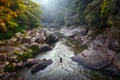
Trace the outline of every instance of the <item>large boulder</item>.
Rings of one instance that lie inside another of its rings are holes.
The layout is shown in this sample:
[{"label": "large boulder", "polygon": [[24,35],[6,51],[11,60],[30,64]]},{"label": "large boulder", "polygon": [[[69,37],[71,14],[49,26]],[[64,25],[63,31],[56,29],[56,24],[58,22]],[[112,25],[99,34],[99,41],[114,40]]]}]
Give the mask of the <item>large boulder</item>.
[{"label": "large boulder", "polygon": [[66,27],[64,29],[63,27],[60,31],[61,34],[63,34],[63,36],[68,37],[73,37],[74,36],[80,32],[80,29],[79,28],[71,29],[70,29]]},{"label": "large boulder", "polygon": [[108,38],[107,35],[103,34],[99,34],[98,37],[97,35],[94,41],[95,43],[95,41],[100,43],[101,45],[105,46],[114,51],[119,52],[120,52],[120,42],[117,40],[113,38]]},{"label": "large boulder", "polygon": [[26,66],[32,66],[39,63],[40,61],[41,60],[33,59],[29,59],[23,64]]},{"label": "large boulder", "polygon": [[48,44],[39,44],[39,48],[41,52],[43,52],[48,51],[52,49]]},{"label": "large boulder", "polygon": [[108,66],[109,65],[111,65],[115,56],[115,52],[112,51],[108,49],[104,48],[99,48],[96,50],[95,50],[91,48],[86,50],[85,50],[78,55],[73,57],[71,57],[71,59],[81,65],[94,69],[102,69]]},{"label": "large boulder", "polygon": [[46,37],[45,42],[48,44],[55,43],[59,40],[57,36],[54,34],[50,34]]},{"label": "large boulder", "polygon": [[86,27],[87,26],[82,26],[70,25],[72,26],[65,27],[60,30],[60,33],[64,35],[62,36],[69,37],[73,37],[77,35],[78,34],[82,35],[80,36],[85,36],[86,35],[88,31]]},{"label": "large boulder", "polygon": [[35,65],[31,68],[31,73],[34,73],[44,69],[48,66],[54,62],[50,59],[51,60],[44,60]]}]

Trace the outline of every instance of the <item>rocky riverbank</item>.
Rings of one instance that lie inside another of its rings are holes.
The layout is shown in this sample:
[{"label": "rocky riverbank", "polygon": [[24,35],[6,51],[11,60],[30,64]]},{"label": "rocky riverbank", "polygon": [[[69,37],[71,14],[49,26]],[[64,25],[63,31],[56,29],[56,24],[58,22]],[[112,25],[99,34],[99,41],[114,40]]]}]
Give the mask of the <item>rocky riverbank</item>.
[{"label": "rocky riverbank", "polygon": [[86,45],[87,47],[88,48],[77,55],[72,57],[71,58],[71,59],[79,64],[89,68],[100,70],[104,71],[111,72],[112,75],[119,75],[120,73],[120,45],[119,41],[112,36],[113,37],[108,36],[111,34],[106,32],[111,32],[109,31],[105,31],[102,33],[95,32],[94,30],[88,30],[87,27],[83,26],[75,27],[77,25],[72,25],[69,27],[65,27],[60,30],[60,34],[61,33],[66,37],[70,37],[75,39],[81,42],[82,43],[78,45]]},{"label": "rocky riverbank", "polygon": [[14,36],[9,40],[0,41],[0,80],[17,80],[22,80],[22,78],[18,78],[16,79],[15,76],[17,73],[15,72],[24,67],[25,67],[25,62],[26,64],[27,59],[31,59],[32,58],[36,55],[41,53],[45,51],[51,50],[52,49],[50,45],[50,43],[54,43],[58,41],[57,35],[56,37],[54,34],[47,33],[47,31],[38,28],[38,29],[29,30],[23,33],[16,33],[16,35]]}]

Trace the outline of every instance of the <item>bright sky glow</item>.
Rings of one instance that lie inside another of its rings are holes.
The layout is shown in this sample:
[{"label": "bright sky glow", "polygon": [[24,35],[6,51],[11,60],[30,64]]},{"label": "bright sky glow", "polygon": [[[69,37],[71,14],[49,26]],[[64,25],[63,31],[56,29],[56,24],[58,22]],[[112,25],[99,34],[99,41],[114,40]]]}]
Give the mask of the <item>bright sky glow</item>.
[{"label": "bright sky glow", "polygon": [[49,1],[50,0],[31,0],[39,4],[43,5],[47,5]]}]

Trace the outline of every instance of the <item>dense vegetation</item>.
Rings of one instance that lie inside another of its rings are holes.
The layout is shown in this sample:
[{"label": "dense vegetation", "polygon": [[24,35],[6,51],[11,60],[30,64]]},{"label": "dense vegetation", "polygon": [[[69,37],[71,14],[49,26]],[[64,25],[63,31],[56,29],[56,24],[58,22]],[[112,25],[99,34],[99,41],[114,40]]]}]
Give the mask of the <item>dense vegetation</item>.
[{"label": "dense vegetation", "polygon": [[0,39],[5,39],[9,38],[15,34],[17,32],[22,32],[26,29],[40,26],[40,12],[41,14],[39,7],[40,7],[39,5],[35,3],[30,0],[12,0],[14,1],[8,0],[0,0]]},{"label": "dense vegetation", "polygon": [[[119,5],[120,1],[118,0],[72,0],[72,4],[70,8],[69,9],[69,13],[70,11],[72,12],[71,16],[69,17],[76,16],[74,15],[78,16],[76,21],[77,21],[81,24],[87,24],[91,26],[95,26],[102,27],[106,25],[111,25],[115,23],[119,23],[120,20],[119,15],[120,17],[119,9],[120,11],[120,7]],[[74,10],[72,11],[70,10]]]},{"label": "dense vegetation", "polygon": [[63,25],[63,23],[67,25],[72,24],[87,24],[91,26],[97,26],[101,27],[105,25],[111,25],[115,23],[119,23],[120,20],[119,15],[120,17],[120,13],[119,11],[120,7],[119,5],[120,1],[118,0],[56,0],[58,1],[54,0],[51,0],[47,6],[48,7],[44,7],[43,5],[42,11],[43,9],[43,13],[47,13],[45,14],[43,14],[42,19],[44,23],[46,21],[51,22],[55,22],[60,23],[60,21]]}]

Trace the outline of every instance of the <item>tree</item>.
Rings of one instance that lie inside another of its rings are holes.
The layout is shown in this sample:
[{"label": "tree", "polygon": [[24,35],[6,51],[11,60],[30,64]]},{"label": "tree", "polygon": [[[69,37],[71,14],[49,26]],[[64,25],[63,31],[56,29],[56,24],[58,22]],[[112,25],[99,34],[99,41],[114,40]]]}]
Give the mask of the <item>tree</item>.
[{"label": "tree", "polygon": [[[30,0],[11,0],[13,1],[9,0],[0,0],[0,39],[4,38],[13,37],[11,36],[17,32],[22,31],[24,30],[22,29],[26,29],[28,26],[28,28],[30,27],[34,28],[32,27],[36,27],[40,26],[40,13],[41,15],[40,7],[39,5],[35,3]],[[3,35],[4,33],[4,37]]]}]

